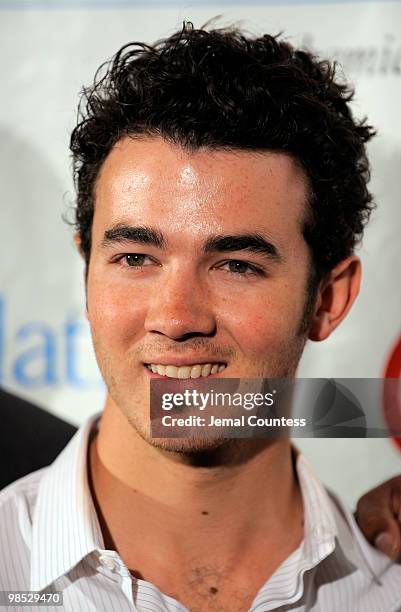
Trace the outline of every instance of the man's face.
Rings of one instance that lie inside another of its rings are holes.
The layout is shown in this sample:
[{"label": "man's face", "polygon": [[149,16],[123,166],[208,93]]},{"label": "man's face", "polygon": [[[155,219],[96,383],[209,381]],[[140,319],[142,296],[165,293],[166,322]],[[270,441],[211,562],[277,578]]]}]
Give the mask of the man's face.
[{"label": "man's face", "polygon": [[149,437],[149,381],[155,375],[150,368],[173,377],[194,377],[204,374],[216,377],[264,378],[294,376],[306,337],[299,333],[305,302],[311,263],[308,247],[303,238],[302,227],[306,211],[307,187],[302,172],[290,157],[279,153],[232,152],[204,150],[188,152],[159,138],[131,139],[127,137],[118,142],[106,159],[98,177],[95,190],[95,211],[92,232],[92,248],[87,281],[88,314],[98,362],[109,392],[109,400],[118,406],[141,436],[155,444]]}]

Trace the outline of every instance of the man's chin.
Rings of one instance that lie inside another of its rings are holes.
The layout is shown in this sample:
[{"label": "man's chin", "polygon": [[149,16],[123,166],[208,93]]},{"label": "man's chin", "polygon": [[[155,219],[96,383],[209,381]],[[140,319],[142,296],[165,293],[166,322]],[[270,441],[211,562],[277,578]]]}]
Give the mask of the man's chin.
[{"label": "man's chin", "polygon": [[[203,453],[212,451],[230,446],[233,440],[224,436],[224,430],[216,430],[206,433],[195,428],[188,427],[181,437],[157,437],[152,429],[152,423],[146,423],[128,413],[127,417],[130,424],[143,441],[155,448],[171,453],[186,454],[190,455]],[[156,432],[160,431],[160,427],[156,427]]]},{"label": "man's chin", "polygon": [[229,439],[220,437],[216,438],[187,437],[177,438],[158,438],[149,436],[146,441],[154,447],[170,453],[176,453],[186,455],[191,455],[209,453],[227,446],[233,441]]}]

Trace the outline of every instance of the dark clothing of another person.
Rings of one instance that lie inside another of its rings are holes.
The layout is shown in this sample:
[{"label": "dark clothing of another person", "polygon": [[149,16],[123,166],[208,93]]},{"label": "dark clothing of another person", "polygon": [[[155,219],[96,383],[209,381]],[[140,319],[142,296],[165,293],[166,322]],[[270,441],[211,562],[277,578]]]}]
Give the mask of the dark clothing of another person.
[{"label": "dark clothing of another person", "polygon": [[29,473],[39,469],[51,463],[64,447],[77,430],[74,426],[38,407],[1,389],[0,390],[0,489]]}]

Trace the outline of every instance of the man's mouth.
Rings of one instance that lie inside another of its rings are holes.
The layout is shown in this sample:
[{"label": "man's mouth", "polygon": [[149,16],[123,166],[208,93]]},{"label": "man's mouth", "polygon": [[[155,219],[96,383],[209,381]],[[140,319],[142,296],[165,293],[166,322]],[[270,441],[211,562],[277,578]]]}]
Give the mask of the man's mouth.
[{"label": "man's mouth", "polygon": [[204,363],[202,364],[197,364],[181,366],[158,364],[145,364],[148,369],[155,374],[156,374],[170,378],[181,379],[194,379],[202,377],[208,377],[208,376],[223,372],[228,365],[224,363]]}]

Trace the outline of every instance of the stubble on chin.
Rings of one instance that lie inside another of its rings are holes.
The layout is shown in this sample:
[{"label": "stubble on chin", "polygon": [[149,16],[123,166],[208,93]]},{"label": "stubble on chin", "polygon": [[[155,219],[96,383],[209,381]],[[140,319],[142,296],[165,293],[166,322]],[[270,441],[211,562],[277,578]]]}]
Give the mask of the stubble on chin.
[{"label": "stubble on chin", "polygon": [[[152,438],[151,431],[149,397],[150,379],[142,378],[140,385],[135,385],[135,381],[129,378],[134,368],[130,369],[128,373],[120,369],[121,362],[110,358],[110,351],[93,337],[93,342],[98,364],[110,396],[116,406],[126,418],[128,423],[140,438],[153,447],[169,453],[175,453],[189,458],[224,454],[240,448],[250,441],[229,438],[208,436],[199,434],[193,437],[171,438]],[[291,378],[295,376],[296,370],[306,342],[307,337],[306,333],[301,333],[298,326],[298,332],[272,361],[271,357],[261,364],[257,360],[255,355],[254,366],[245,369],[249,370],[243,378]],[[125,360],[125,368],[128,361],[132,363],[130,354],[130,359]],[[143,388],[147,382],[147,391]]]}]

